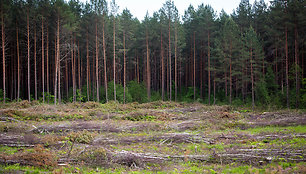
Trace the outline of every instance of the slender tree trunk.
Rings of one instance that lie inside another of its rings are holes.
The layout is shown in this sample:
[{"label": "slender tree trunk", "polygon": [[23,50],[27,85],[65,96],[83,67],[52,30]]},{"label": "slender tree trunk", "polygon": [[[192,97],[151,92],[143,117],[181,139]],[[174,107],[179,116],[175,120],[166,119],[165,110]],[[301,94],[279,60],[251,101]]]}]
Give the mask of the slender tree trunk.
[{"label": "slender tree trunk", "polygon": [[137,81],[139,85],[140,81],[140,73],[139,70],[140,72],[139,65],[139,58],[137,54]]},{"label": "slender tree trunk", "polygon": [[210,99],[211,90],[211,86],[210,71],[210,33],[208,30],[208,101],[209,105],[211,104]]},{"label": "slender tree trunk", "polygon": [[213,88],[214,94],[214,100],[213,104],[215,105],[216,101],[216,84],[215,80],[216,76],[215,78],[216,74],[214,70],[214,77],[213,81],[214,85],[213,83],[214,87],[213,86],[214,90]]},{"label": "slender tree trunk", "polygon": [[123,82],[124,90],[124,100],[123,101],[125,105],[126,95],[126,59],[125,55],[126,57],[125,52],[125,31],[123,31],[123,45],[124,57],[123,61],[125,62],[123,62],[124,66],[124,76],[123,74],[124,78]]},{"label": "slender tree trunk", "polygon": [[172,70],[171,57],[171,34],[170,36],[171,24],[170,26],[171,22],[170,15],[169,16],[169,36],[168,34],[169,40],[169,90],[170,102],[172,99],[171,100],[172,96],[172,83],[171,70],[172,72],[171,68]]},{"label": "slender tree trunk", "polygon": [[66,88],[66,97],[68,101],[69,98],[69,83],[68,68],[69,68],[68,65],[68,61],[69,60],[65,59],[65,72],[66,70],[65,75],[65,82],[66,86],[65,84]]},{"label": "slender tree trunk", "polygon": [[229,77],[230,79],[230,90],[229,103],[232,104],[232,57],[231,59],[232,55],[232,43],[230,40],[230,53],[229,57],[230,71]]},{"label": "slender tree trunk", "polygon": [[103,31],[103,39],[102,37],[103,41],[103,48],[104,64],[104,76],[105,90],[106,98],[106,102],[108,102],[108,86],[107,82],[108,84],[107,78],[107,74],[106,59],[106,53],[105,38],[105,28],[104,15],[103,17],[103,24],[102,22],[103,28],[102,27]]},{"label": "slender tree trunk", "polygon": [[[175,101],[177,101],[177,27],[176,25],[175,28]],[[175,24],[177,25],[177,23]]]},{"label": "slender tree trunk", "polygon": [[42,49],[41,47],[42,51],[42,81],[43,93],[42,91],[43,95],[43,104],[45,101],[45,81],[44,77],[45,79],[44,75],[45,76],[44,72],[45,74],[44,70],[45,72],[44,67],[45,66],[44,63],[45,65],[44,60],[44,32],[43,17],[42,19]]},{"label": "slender tree trunk", "polygon": [[89,101],[89,75],[90,77],[89,71],[90,73],[89,68],[90,68],[89,61],[89,57],[88,42],[88,33],[87,31],[86,40],[86,52],[87,66],[87,70],[86,68],[87,72],[87,101]]},{"label": "slender tree trunk", "polygon": [[30,81],[30,40],[29,25],[29,11],[27,11],[27,43],[28,59],[28,65],[27,63],[28,67],[28,100],[31,101],[30,90],[30,84],[31,86]]},{"label": "slender tree trunk", "polygon": [[196,64],[195,66],[196,62],[195,55],[196,54],[195,47],[195,32],[193,33],[194,35],[193,39],[194,43],[194,45],[193,52],[194,50],[193,55],[193,79],[194,93],[194,102],[196,99],[196,80],[195,82],[196,78],[195,79],[196,75]]},{"label": "slender tree trunk", "polygon": [[147,72],[146,70],[147,74],[146,72],[147,80],[147,94],[149,102],[151,99],[151,80],[150,67],[149,52],[148,33],[147,28],[146,30],[146,59],[147,59],[146,61],[147,65],[146,63],[147,69],[146,67]]},{"label": "slender tree trunk", "polygon": [[58,17],[58,22],[57,31],[58,35],[57,33],[57,56],[58,72],[58,103],[61,104],[61,72],[60,57],[60,44],[59,29],[59,19]]},{"label": "slender tree trunk", "polygon": [[37,67],[36,54],[37,56],[36,51],[36,27],[35,25],[34,32],[34,75],[35,89],[35,100],[37,100]]},{"label": "slender tree trunk", "polygon": [[78,51],[78,81],[79,91],[81,94],[81,65],[80,54],[80,50],[79,52],[80,49],[79,44],[79,40],[77,45]]},{"label": "slender tree trunk", "polygon": [[162,74],[161,72],[162,76],[161,78],[162,82],[162,99],[164,102],[165,90],[165,78],[164,80],[165,76],[164,61],[163,45],[162,40],[162,30],[161,33],[161,64]]},{"label": "slender tree trunk", "polygon": [[17,46],[17,101],[19,101],[20,97],[20,60],[19,45],[19,38],[18,34],[19,36],[18,27],[17,25],[16,30]]},{"label": "slender tree trunk", "polygon": [[297,24],[295,24],[295,70],[296,86],[296,109],[298,108],[299,104],[299,87],[298,80],[299,82],[298,73],[298,35]]},{"label": "slender tree trunk", "polygon": [[254,94],[254,84],[253,69],[253,57],[252,46],[251,44],[250,54],[250,58],[251,72],[251,76],[252,90],[252,110],[254,111],[255,104],[254,97],[255,97]]},{"label": "slender tree trunk", "polygon": [[99,73],[98,64],[99,66],[98,61],[98,53],[99,55],[98,48],[99,50],[98,45],[98,35],[97,31],[98,33],[97,24],[97,20],[96,22],[96,27],[95,25],[96,29],[96,34],[95,32],[96,38],[96,92],[97,102],[99,102],[99,76],[98,71]]},{"label": "slender tree trunk", "polygon": [[2,48],[3,60],[2,65],[3,63],[3,103],[5,103],[6,99],[6,72],[5,65],[6,67],[5,58],[5,35],[4,26],[5,28],[4,23],[4,18],[3,9],[1,9],[1,19],[2,23],[1,27],[2,33]]},{"label": "slender tree trunk", "polygon": [[287,43],[288,36],[287,25],[285,28],[285,38],[286,36],[285,40],[286,38],[285,42],[285,46],[286,62],[286,89],[287,103],[287,107],[289,110],[289,78],[288,73],[289,75],[288,68],[289,70],[288,66],[289,67],[288,63],[289,65],[288,60],[289,62],[288,57],[288,41]]},{"label": "slender tree trunk", "polygon": [[116,23],[115,25],[115,16],[113,19],[113,74],[114,78],[113,76],[114,80],[113,78],[114,82],[114,99],[116,102],[116,61],[115,57],[116,59],[115,46],[115,29],[116,31],[115,27]]},{"label": "slender tree trunk", "polygon": [[71,42],[70,40],[71,44],[70,43],[71,47],[71,51],[70,49],[71,53],[71,65],[72,77],[73,93],[73,102],[77,101],[76,100],[76,96],[75,85],[75,69],[74,64],[75,66],[74,62],[74,58],[75,60],[74,55],[74,44],[73,39],[73,35],[71,32]]},{"label": "slender tree trunk", "polygon": [[77,87],[76,78],[76,41],[75,36],[72,35],[73,41],[72,45],[73,47],[73,55],[72,62],[73,66],[72,64],[73,70],[72,68],[73,75],[72,80],[73,78],[73,90],[74,102],[76,102],[76,85]]},{"label": "slender tree trunk", "polygon": [[[47,34],[46,38],[47,36],[46,41],[47,42],[46,49],[46,63],[47,67],[46,65],[47,79],[46,79],[47,81],[47,90],[48,96],[50,95],[49,86],[49,50],[48,52],[49,47],[48,32],[48,22],[47,24]],[[48,104],[49,102],[49,98],[51,97],[48,97]]]},{"label": "slender tree trunk", "polygon": [[[57,84],[58,84],[57,82],[58,78],[57,76],[58,72],[57,74],[58,70],[57,71],[58,67],[58,57],[57,50],[58,52],[57,47],[57,37],[58,33],[56,30],[55,36],[56,34],[55,39],[54,45],[55,47],[55,70],[54,74],[55,72],[54,77],[54,105],[58,104],[57,103]],[[59,16],[57,21],[58,23],[59,21]]]}]

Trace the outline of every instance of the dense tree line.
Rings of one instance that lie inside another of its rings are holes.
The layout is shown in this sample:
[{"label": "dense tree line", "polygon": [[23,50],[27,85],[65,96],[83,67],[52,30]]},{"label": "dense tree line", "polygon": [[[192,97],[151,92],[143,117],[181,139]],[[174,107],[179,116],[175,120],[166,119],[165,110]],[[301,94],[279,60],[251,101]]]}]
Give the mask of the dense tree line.
[{"label": "dense tree line", "polygon": [[181,17],[173,1],[167,0],[162,7],[151,16],[147,14],[143,21],[139,21],[125,8],[120,14],[115,0],[108,2],[104,0],[92,0],[88,3],[82,3],[77,0],[66,1],[62,0],[2,0],[0,10],[1,14],[1,38],[2,72],[1,93],[3,102],[23,99],[30,100],[39,100],[50,103],[85,101],[107,102],[111,100],[117,100],[122,103],[135,101],[142,102],[157,100],[198,101],[210,104],[249,104],[253,106],[258,105],[271,105],[295,108],[306,106],[305,73],[305,49],[306,13],[304,0],[273,0],[269,6],[262,0],[250,4],[248,0],[242,0],[239,6],[230,14],[223,12],[217,14],[211,6],[203,4],[196,8],[190,5]]}]

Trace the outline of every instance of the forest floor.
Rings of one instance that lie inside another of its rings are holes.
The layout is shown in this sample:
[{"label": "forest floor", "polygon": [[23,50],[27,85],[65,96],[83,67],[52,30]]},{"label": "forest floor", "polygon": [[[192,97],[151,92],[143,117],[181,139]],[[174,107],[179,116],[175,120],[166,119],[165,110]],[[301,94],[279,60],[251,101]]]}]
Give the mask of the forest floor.
[{"label": "forest floor", "polygon": [[55,106],[33,102],[22,101],[17,103],[0,104],[0,173],[23,173],[27,172],[40,173],[148,173],[154,172],[159,173],[306,173],[306,111],[284,110],[269,112],[258,111],[252,112],[246,109],[233,108],[229,106],[209,106],[197,103],[154,102],[142,104],[135,103],[125,104],[120,104],[113,102],[102,104],[92,102],[63,104]]}]

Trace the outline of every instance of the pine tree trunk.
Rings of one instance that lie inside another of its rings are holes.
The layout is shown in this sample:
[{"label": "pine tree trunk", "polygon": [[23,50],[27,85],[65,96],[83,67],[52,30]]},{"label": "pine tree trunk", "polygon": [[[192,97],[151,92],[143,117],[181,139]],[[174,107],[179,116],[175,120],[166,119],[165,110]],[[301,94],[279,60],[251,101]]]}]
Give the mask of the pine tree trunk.
[{"label": "pine tree trunk", "polygon": [[96,26],[96,31],[95,35],[96,39],[96,92],[97,102],[99,102],[99,76],[98,71],[99,73],[98,64],[99,66],[98,61],[98,53],[99,55],[98,48],[99,50],[98,45],[98,35],[97,31],[98,33],[97,29],[98,31],[97,26],[97,22],[96,20],[96,24],[95,28]]},{"label": "pine tree trunk", "polygon": [[208,101],[209,105],[211,104],[210,99],[211,90],[211,86],[210,71],[210,33],[208,30]]},{"label": "pine tree trunk", "polygon": [[73,56],[72,60],[73,68],[72,70],[73,74],[72,80],[73,78],[73,97],[74,95],[73,99],[74,97],[73,101],[76,102],[76,49],[75,51],[76,47],[75,49],[76,45],[75,36],[71,36],[73,37],[73,45],[72,43],[73,49]]},{"label": "pine tree trunk", "polygon": [[68,65],[68,61],[69,60],[65,59],[65,82],[66,86],[65,84],[66,88],[66,95],[67,101],[69,98],[69,83],[68,68],[69,68]]},{"label": "pine tree trunk", "polygon": [[88,33],[87,31],[86,40],[86,52],[87,66],[86,70],[87,72],[87,101],[89,101],[89,75],[90,77],[89,72],[90,72],[89,69],[90,68],[89,61],[89,57],[88,42]]},{"label": "pine tree trunk", "polygon": [[124,57],[123,61],[125,62],[123,62],[124,66],[124,74],[123,77],[124,75],[123,79],[124,78],[123,82],[124,90],[124,97],[123,102],[125,105],[126,93],[126,64],[125,49],[125,31],[123,31],[123,45]]},{"label": "pine tree trunk", "polygon": [[81,94],[81,65],[80,54],[79,47],[80,49],[79,44],[79,40],[77,45],[78,51],[78,81],[79,91]]},{"label": "pine tree trunk", "polygon": [[231,54],[232,50],[232,42],[230,42],[230,53],[229,57],[230,71],[229,77],[230,79],[230,90],[229,103],[232,104],[232,57],[231,59],[232,55],[232,52]]},{"label": "pine tree trunk", "polygon": [[30,41],[29,26],[29,11],[27,11],[27,43],[28,59],[28,63],[27,61],[28,65],[27,63],[28,67],[28,100],[31,101],[30,90],[30,84],[31,86],[30,81]]},{"label": "pine tree trunk", "polygon": [[58,35],[57,33],[57,56],[58,72],[58,103],[61,104],[61,80],[60,82],[61,78],[61,73],[60,58],[60,44],[59,29],[59,19],[58,17],[58,22],[57,31]]},{"label": "pine tree trunk", "polygon": [[18,27],[16,27],[16,31],[17,45],[17,101],[19,101],[20,97],[20,60],[19,45],[19,36]]},{"label": "pine tree trunk", "polygon": [[[46,49],[46,66],[47,64],[46,69],[47,75],[46,79],[47,83],[47,90],[48,96],[50,95],[49,86],[49,54],[48,56],[49,52],[48,49],[49,49],[48,30],[48,22],[47,24],[47,34],[46,38],[47,36],[46,41],[47,42]],[[49,98],[51,97],[48,97],[48,104],[49,102]]]},{"label": "pine tree trunk", "polygon": [[115,57],[116,59],[115,46],[115,29],[116,31],[115,27],[116,23],[115,25],[115,16],[113,19],[113,74],[114,78],[113,76],[114,80],[113,78],[114,82],[114,99],[116,102],[116,61]]},{"label": "pine tree trunk", "polygon": [[45,74],[44,70],[45,72],[44,67],[45,66],[44,63],[45,65],[44,60],[44,32],[43,17],[42,20],[42,83],[43,93],[42,91],[43,95],[43,104],[45,101],[45,80],[44,77],[45,79],[44,75],[45,76],[44,72]]},{"label": "pine tree trunk", "polygon": [[[71,51],[70,49],[71,53],[71,63],[72,77],[73,93],[73,102],[77,101],[76,100],[75,85],[75,75],[74,70],[75,72],[74,64],[75,66],[74,61],[74,44],[73,39],[73,35],[71,32],[71,42],[70,40],[71,44],[70,43],[71,47]],[[68,91],[67,92],[68,94]]]},{"label": "pine tree trunk", "polygon": [[37,56],[36,51],[36,27],[35,25],[34,32],[34,75],[35,89],[35,100],[37,100],[37,67],[36,54]]},{"label": "pine tree trunk", "polygon": [[104,15],[103,18],[103,25],[102,23],[103,27],[103,32],[102,30],[103,34],[103,48],[104,64],[104,76],[105,90],[106,98],[106,102],[108,102],[108,86],[107,82],[108,84],[107,78],[107,74],[106,59],[106,53],[105,38],[105,28],[104,23],[105,25],[104,19]]},{"label": "pine tree trunk", "polygon": [[288,36],[287,25],[285,28],[285,38],[286,36],[285,40],[286,39],[285,43],[285,47],[286,61],[286,89],[287,103],[287,107],[289,110],[289,74],[288,76],[289,72],[288,73],[289,67],[288,69],[289,65],[288,60],[289,62],[288,57],[288,41],[287,43]]},{"label": "pine tree trunk", "polygon": [[254,84],[253,69],[253,57],[252,46],[251,44],[250,54],[250,58],[251,72],[251,76],[252,90],[252,110],[254,111],[255,104],[254,97],[255,97],[254,94]]},{"label": "pine tree trunk", "polygon": [[151,81],[150,66],[149,53],[148,36],[148,32],[146,29],[146,54],[147,62],[146,60],[147,66],[146,70],[147,74],[146,72],[147,78],[147,93],[148,99],[150,102],[151,98]]},{"label": "pine tree trunk", "polygon": [[[58,33],[56,30],[55,36],[56,34],[55,39],[54,45],[55,47],[55,65],[54,80],[54,105],[58,104],[57,103],[57,83],[58,85],[57,81],[58,77],[57,79],[58,69],[57,71],[58,67],[58,60],[57,62],[58,57],[57,50],[58,52],[57,47],[57,37]],[[58,23],[59,21],[59,16],[57,21]]]},{"label": "pine tree trunk", "polygon": [[194,45],[193,52],[194,50],[193,55],[193,80],[194,94],[194,102],[196,98],[196,80],[195,82],[196,78],[195,79],[196,75],[196,68],[195,63],[196,65],[195,53],[196,55],[195,46],[195,31],[194,34],[194,38],[193,36]]},{"label": "pine tree trunk", "polygon": [[298,73],[298,35],[297,24],[295,24],[295,70],[296,86],[296,109],[298,108],[299,104],[299,87],[298,80],[299,82]]},{"label": "pine tree trunk", "polygon": [[175,101],[177,101],[177,26],[175,26]]},{"label": "pine tree trunk", "polygon": [[161,79],[162,83],[162,99],[164,102],[165,92],[165,78],[164,80],[165,76],[164,61],[163,45],[162,42],[162,30],[161,33],[161,64],[162,68],[161,66],[162,73],[161,73],[162,75]]},{"label": "pine tree trunk", "polygon": [[169,85],[168,83],[169,87],[169,98],[171,102],[172,92],[172,87],[171,82],[172,84],[171,70],[172,66],[171,61],[171,34],[170,36],[171,24],[170,26],[171,22],[170,15],[169,16],[169,29],[168,27],[169,31],[169,36],[168,34],[169,40],[169,49],[168,47],[169,51],[168,49],[169,53],[169,83],[168,81]]},{"label": "pine tree trunk", "polygon": [[3,103],[5,103],[6,99],[6,72],[5,65],[6,67],[5,58],[5,38],[4,23],[4,19],[3,8],[1,11],[1,19],[2,23],[1,27],[2,33],[2,46],[3,62],[2,61],[3,69]]}]

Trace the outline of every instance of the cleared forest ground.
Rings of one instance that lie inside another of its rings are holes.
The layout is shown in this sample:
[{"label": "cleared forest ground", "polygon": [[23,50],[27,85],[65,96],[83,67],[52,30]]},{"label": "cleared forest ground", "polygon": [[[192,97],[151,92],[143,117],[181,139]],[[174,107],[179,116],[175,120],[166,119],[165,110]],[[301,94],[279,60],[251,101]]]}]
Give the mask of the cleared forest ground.
[{"label": "cleared forest ground", "polygon": [[274,173],[306,173],[305,157],[306,141],[306,113],[302,111],[288,110],[273,112],[253,112],[243,109],[234,109],[229,106],[209,106],[197,103],[190,104],[169,102],[155,102],[142,104],[132,103],[123,105],[113,102],[102,104],[92,102],[63,104],[57,106],[24,101],[18,103],[2,104],[0,111],[0,173],[17,172],[91,173],[127,173],[131,172],[148,173],[154,172],[169,173]]}]

